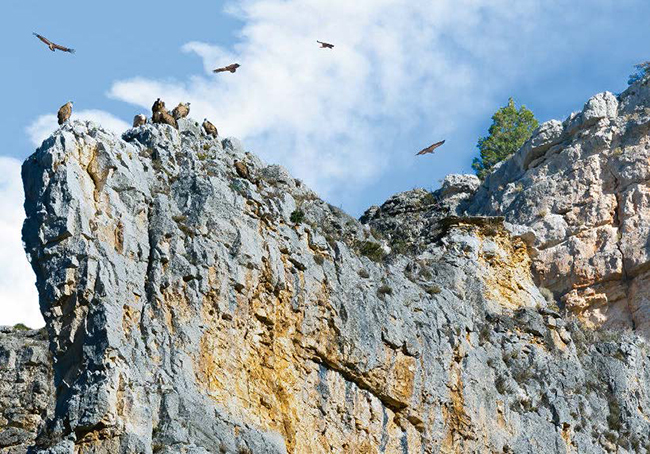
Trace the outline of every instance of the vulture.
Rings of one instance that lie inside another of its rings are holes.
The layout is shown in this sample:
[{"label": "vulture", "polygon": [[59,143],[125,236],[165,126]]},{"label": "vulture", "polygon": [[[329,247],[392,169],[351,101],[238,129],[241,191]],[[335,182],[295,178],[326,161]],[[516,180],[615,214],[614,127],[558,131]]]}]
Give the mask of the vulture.
[{"label": "vulture", "polygon": [[154,103],[152,107],[152,114],[154,114],[157,112],[165,111],[165,103],[159,97]]},{"label": "vulture", "polygon": [[66,122],[70,118],[72,111],[73,102],[69,101],[64,105],[60,107],[57,114],[58,120],[58,124],[61,125]]},{"label": "vulture", "polygon": [[153,114],[152,119],[153,123],[162,124],[168,124],[178,130],[178,125],[176,121],[172,115],[166,110],[161,110],[163,111],[158,111]]},{"label": "vulture", "polygon": [[75,50],[70,48],[65,47],[54,43],[50,41],[46,38],[39,34],[35,33],[33,33],[37,38],[47,45],[49,49],[53,52],[56,50],[59,50],[65,52],[71,53],[75,53]]},{"label": "vulture", "polygon": [[142,114],[139,114],[135,116],[133,122],[133,127],[138,127],[146,124],[147,118],[146,116]]},{"label": "vulture", "polygon": [[246,179],[250,179],[250,176],[249,171],[245,163],[241,162],[242,161],[235,160],[234,162],[234,166],[237,173],[240,177]]},{"label": "vulture", "polygon": [[179,102],[179,105],[173,109],[172,114],[173,118],[177,120],[181,118],[186,118],[188,115],[190,111],[190,104],[189,102],[185,104]]},{"label": "vulture", "polygon": [[221,67],[216,69],[212,71],[215,73],[226,72],[228,71],[235,74],[236,70],[241,66],[237,63],[236,63]]},{"label": "vulture", "polygon": [[445,143],[445,139],[441,141],[433,144],[423,149],[415,155],[422,155],[426,154],[433,153],[435,149],[436,149]]},{"label": "vulture", "polygon": [[209,121],[205,118],[204,121],[202,125],[207,135],[211,136],[216,137],[218,136],[218,132],[216,127]]},{"label": "vulture", "polygon": [[326,42],[318,41],[316,42],[320,44],[320,48],[325,48],[330,49],[334,48],[334,45]]}]

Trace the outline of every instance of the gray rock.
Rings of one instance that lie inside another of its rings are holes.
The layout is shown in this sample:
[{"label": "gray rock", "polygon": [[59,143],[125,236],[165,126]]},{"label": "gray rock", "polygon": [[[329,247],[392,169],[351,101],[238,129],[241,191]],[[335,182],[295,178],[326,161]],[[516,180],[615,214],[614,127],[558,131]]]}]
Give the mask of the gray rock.
[{"label": "gray rock", "polygon": [[[610,254],[612,227],[598,222],[609,199],[603,185],[602,202],[581,212],[574,209],[603,180],[595,150],[610,139],[603,130],[590,137],[584,150],[569,136],[566,150],[556,154],[526,171],[513,160],[506,162],[477,189],[473,177],[451,177],[440,192],[416,190],[398,194],[357,221],[324,201],[278,166],[267,166],[235,140],[206,137],[189,119],[176,130],[166,125],[143,125],[117,137],[89,123],[67,123],[24,163],[25,205],[24,243],[34,270],[53,355],[56,409],[36,440],[35,452],[153,453],[454,452],[646,452],[650,443],[647,410],[650,406],[650,371],[645,341],[633,334],[587,331],[570,315],[563,321],[553,298],[537,286],[539,264],[554,263],[559,271],[569,255],[583,250],[577,240],[591,239],[605,270],[623,267]],[[534,225],[544,204],[562,217],[571,241]],[[584,160],[573,171],[594,178],[589,185],[559,169],[577,157]],[[594,228],[580,236],[576,221],[579,214]],[[620,171],[619,181],[636,181],[640,172]],[[562,294],[563,284],[548,277],[553,291]],[[26,352],[27,363],[40,361],[43,355]],[[234,169],[235,160],[246,165],[247,175]],[[563,246],[553,262],[547,254]],[[467,208],[474,216],[459,216]],[[302,220],[290,215],[301,210]]]},{"label": "gray rock", "polygon": [[646,106],[650,95],[644,81],[639,81],[618,98],[607,92],[592,97],[581,112],[568,117],[561,132],[558,121],[544,123],[523,148],[486,179],[473,198],[467,202],[469,213],[475,215],[503,215],[508,222],[529,227],[536,233],[533,248],[535,279],[558,295],[568,309],[580,318],[589,328],[632,329],[646,337],[650,335],[650,307],[646,298],[641,296],[650,290],[650,281],[646,271],[650,262],[650,221],[646,187],[650,181],[649,156],[644,143],[650,118]]},{"label": "gray rock", "polygon": [[37,435],[44,430],[46,419],[53,416],[55,401],[51,358],[48,351],[47,335],[44,330],[33,330],[5,327],[0,327],[0,452],[8,454],[27,452],[28,447],[34,445]]}]

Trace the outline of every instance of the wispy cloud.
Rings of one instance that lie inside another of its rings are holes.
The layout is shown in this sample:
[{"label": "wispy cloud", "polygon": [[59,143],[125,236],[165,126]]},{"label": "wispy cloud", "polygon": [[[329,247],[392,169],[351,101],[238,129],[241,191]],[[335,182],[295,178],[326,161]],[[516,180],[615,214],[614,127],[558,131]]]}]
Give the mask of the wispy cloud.
[{"label": "wispy cloud", "polygon": [[12,325],[20,322],[34,328],[42,327],[44,323],[38,307],[38,297],[35,285],[35,278],[22,247],[21,231],[24,214],[22,206],[23,192],[20,172],[21,164],[18,160],[6,157],[0,157],[0,236],[2,243],[0,250],[0,325]]},{"label": "wispy cloud", "polygon": [[[77,112],[73,112],[73,118],[76,119],[95,122],[110,131],[120,134],[131,126],[124,121],[107,112],[99,110],[94,110],[90,109]],[[38,146],[58,128],[57,117],[53,114],[46,114],[39,117],[29,125],[26,129],[29,138],[33,145]]]},{"label": "wispy cloud", "polygon": [[[415,2],[403,0],[301,1],[258,0],[241,2],[229,10],[245,22],[239,43],[230,50],[206,43],[190,42],[182,49],[202,57],[204,73],[176,82],[138,78],[115,82],[108,96],[148,108],[159,95],[171,106],[180,101],[191,101],[194,117],[211,117],[225,134],[243,138],[249,148],[270,160],[283,163],[318,190],[333,198],[360,188],[404,158],[397,139],[402,131],[431,124],[430,138],[441,138],[455,130],[463,116],[469,114],[490,95],[486,85],[512,72],[512,62],[500,57],[518,46],[517,38],[531,22],[538,9],[536,1],[494,1],[489,3],[470,0]],[[243,64],[236,74],[210,75],[211,69],[235,61]],[[318,49],[316,39],[334,42],[334,50]]]}]

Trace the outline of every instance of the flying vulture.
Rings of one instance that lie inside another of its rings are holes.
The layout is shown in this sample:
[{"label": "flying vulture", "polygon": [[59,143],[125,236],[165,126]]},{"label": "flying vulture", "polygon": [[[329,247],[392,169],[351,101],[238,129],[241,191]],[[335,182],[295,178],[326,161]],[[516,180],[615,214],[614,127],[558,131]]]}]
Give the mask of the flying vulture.
[{"label": "flying vulture", "polygon": [[177,120],[181,118],[186,118],[188,115],[190,111],[190,104],[189,102],[185,104],[179,102],[179,105],[173,109],[172,114],[173,117]]},{"label": "flying vulture", "polygon": [[162,101],[159,97],[154,103],[152,107],[152,114],[154,114],[157,112],[161,112],[166,110],[164,101]]},{"label": "flying vulture", "polygon": [[426,154],[433,153],[435,149],[436,149],[445,143],[445,140],[442,140],[442,141],[435,143],[428,147],[423,149],[415,155],[422,155]]},{"label": "flying vulture", "polygon": [[133,127],[138,127],[146,124],[147,119],[145,115],[141,114],[139,114],[135,116],[133,122]]},{"label": "flying vulture", "polygon": [[166,110],[162,110],[154,113],[152,119],[153,123],[162,124],[168,124],[178,130],[178,125],[176,121],[172,115],[168,112]]},{"label": "flying vulture", "polygon": [[71,53],[75,53],[75,50],[67,47],[61,46],[50,41],[46,38],[36,33],[33,33],[37,38],[47,45],[49,49],[53,52],[56,50],[59,50],[65,52]]},{"label": "flying vulture", "polygon": [[318,41],[316,42],[320,44],[320,48],[326,48],[330,49],[334,48],[334,45],[326,42]]},{"label": "flying vulture", "polygon": [[211,136],[216,137],[218,136],[218,132],[216,127],[210,122],[206,119],[204,119],[204,121],[202,125],[204,130],[205,130],[206,134]]},{"label": "flying vulture", "polygon": [[214,73],[227,72],[235,73],[238,67],[239,69],[240,65],[241,64],[235,63],[222,67],[213,70]]},{"label": "flying vulture", "polygon": [[70,118],[72,111],[73,102],[71,101],[60,107],[57,114],[58,120],[58,124],[61,125],[66,122]]}]

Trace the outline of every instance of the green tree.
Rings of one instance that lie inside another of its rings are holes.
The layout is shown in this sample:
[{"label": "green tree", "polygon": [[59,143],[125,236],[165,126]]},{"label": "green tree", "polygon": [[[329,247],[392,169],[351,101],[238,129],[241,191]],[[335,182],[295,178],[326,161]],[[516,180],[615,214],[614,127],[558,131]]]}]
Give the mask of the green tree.
[{"label": "green tree", "polygon": [[499,109],[492,117],[493,122],[489,129],[489,135],[478,140],[477,146],[480,152],[480,158],[475,158],[472,165],[480,179],[484,179],[491,171],[494,166],[518,150],[531,136],[533,131],[537,128],[539,123],[532,112],[523,105],[517,110],[514,100],[510,98],[507,105]]}]

